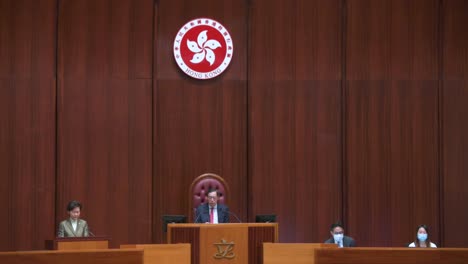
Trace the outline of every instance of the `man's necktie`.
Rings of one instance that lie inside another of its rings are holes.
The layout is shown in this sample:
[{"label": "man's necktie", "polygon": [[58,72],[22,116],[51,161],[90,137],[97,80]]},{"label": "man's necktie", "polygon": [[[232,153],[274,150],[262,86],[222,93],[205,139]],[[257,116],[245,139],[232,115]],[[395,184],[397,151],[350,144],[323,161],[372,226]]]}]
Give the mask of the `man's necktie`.
[{"label": "man's necktie", "polygon": [[213,223],[214,215],[213,209],[215,208],[211,207],[210,210],[210,223]]}]

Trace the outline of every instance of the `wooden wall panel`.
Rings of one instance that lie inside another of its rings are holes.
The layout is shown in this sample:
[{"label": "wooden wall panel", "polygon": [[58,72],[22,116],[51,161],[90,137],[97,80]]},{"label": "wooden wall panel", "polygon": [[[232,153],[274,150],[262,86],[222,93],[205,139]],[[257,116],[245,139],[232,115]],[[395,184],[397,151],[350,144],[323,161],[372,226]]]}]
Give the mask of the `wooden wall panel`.
[{"label": "wooden wall panel", "polygon": [[413,240],[416,226],[422,223],[429,225],[433,230],[432,239],[439,244],[439,209],[438,120],[438,19],[439,1],[379,1],[353,0],[348,2],[346,76],[347,81],[346,94],[346,168],[346,190],[345,205],[348,233],[355,237],[359,246],[403,246]]},{"label": "wooden wall panel", "polygon": [[466,30],[465,25],[468,19],[467,14],[468,6],[468,2],[461,0],[444,0],[443,4],[441,24],[442,30],[442,44],[443,50],[442,54],[443,58],[443,76],[444,80],[468,80],[468,36],[465,34]]},{"label": "wooden wall panel", "polygon": [[347,169],[346,202],[348,230],[362,246],[403,246],[413,240],[414,230],[418,224],[425,223],[432,228],[434,242],[439,243],[439,185],[437,155],[437,85],[430,81],[418,83],[403,81],[378,84],[365,82],[350,82],[348,100]]},{"label": "wooden wall panel", "polygon": [[341,1],[269,1],[257,0],[252,2],[250,21],[249,92],[249,199],[251,203],[249,213],[252,221],[256,214],[276,214],[280,223],[280,242],[314,242],[327,240],[329,224],[342,218],[341,143],[341,73],[342,41],[341,28],[343,11]]},{"label": "wooden wall panel", "polygon": [[72,199],[80,200],[83,204],[83,218],[87,220],[93,233],[97,235],[106,235],[112,238],[111,246],[135,243],[150,243],[152,230],[151,222],[152,194],[151,188],[152,152],[151,147],[152,105],[152,36],[153,0],[121,0],[77,1],[65,0],[60,2],[59,10],[58,67],[58,125],[57,223],[67,217],[65,208],[68,201]]},{"label": "wooden wall panel", "polygon": [[[247,20],[247,1],[224,1],[206,0],[200,1],[173,0],[169,1],[159,1],[156,7],[155,36],[154,100],[154,169],[153,176],[154,180],[153,191],[154,202],[153,241],[158,242],[164,241],[166,235],[162,233],[161,216],[167,214],[189,214],[189,188],[192,181],[198,176],[208,172],[218,174],[228,182],[232,194],[226,199],[231,211],[244,221],[247,217],[247,195],[245,191],[247,180],[246,94]],[[211,80],[196,80],[184,74],[175,63],[172,49],[175,35],[184,24],[198,17],[211,18],[223,24],[229,31],[234,43],[234,57],[226,71],[220,76]]]},{"label": "wooden wall panel", "polygon": [[468,243],[468,238],[461,233],[459,227],[468,221],[468,206],[466,202],[468,198],[468,142],[466,136],[468,132],[468,126],[466,120],[468,113],[468,36],[466,32],[466,25],[468,17],[468,2],[457,0],[444,1],[443,18],[443,75],[442,114],[443,156],[442,160],[443,194],[441,203],[444,210],[442,215],[444,231],[443,236],[444,246],[453,247],[466,247]]},{"label": "wooden wall panel", "polygon": [[402,0],[391,1],[387,0],[380,1],[364,0],[348,0],[347,5],[347,53],[346,60],[347,80],[438,80],[438,18],[439,2],[434,0],[427,1],[423,0],[412,0],[408,1]]},{"label": "wooden wall panel", "polygon": [[0,251],[15,250],[42,249],[45,238],[54,230],[54,226],[55,150],[55,49],[56,1],[52,0],[25,1],[4,0],[0,2],[0,182],[0,202],[3,208],[0,218]]},{"label": "wooden wall panel", "polygon": [[443,238],[444,246],[451,247],[466,247],[468,244],[468,239],[464,235],[460,233],[459,227],[468,220],[467,206],[466,202],[468,198],[468,181],[467,177],[468,169],[467,153],[468,149],[468,142],[466,138],[468,131],[468,126],[466,122],[466,118],[468,114],[468,108],[465,106],[468,99],[468,80],[462,81],[444,81],[443,106],[443,164],[443,175],[442,188],[443,194],[441,202],[444,211],[442,215],[443,225]]}]

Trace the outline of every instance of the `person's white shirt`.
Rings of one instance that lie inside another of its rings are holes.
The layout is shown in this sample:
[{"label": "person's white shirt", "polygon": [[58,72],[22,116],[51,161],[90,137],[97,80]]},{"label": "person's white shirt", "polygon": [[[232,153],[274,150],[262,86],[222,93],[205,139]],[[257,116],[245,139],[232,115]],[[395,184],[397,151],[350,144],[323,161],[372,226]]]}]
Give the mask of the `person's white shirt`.
[{"label": "person's white shirt", "polygon": [[76,232],[78,220],[70,218],[71,223],[73,228],[73,231]]},{"label": "person's white shirt", "polygon": [[[412,247],[412,248],[416,247],[416,246],[414,242],[412,242],[412,243],[408,245],[408,247]],[[437,248],[436,244],[435,244],[431,242],[430,243],[430,247],[433,248]]]},{"label": "person's white shirt", "polygon": [[338,246],[339,248],[343,248],[343,239],[339,240],[341,241],[335,241],[335,242]]}]

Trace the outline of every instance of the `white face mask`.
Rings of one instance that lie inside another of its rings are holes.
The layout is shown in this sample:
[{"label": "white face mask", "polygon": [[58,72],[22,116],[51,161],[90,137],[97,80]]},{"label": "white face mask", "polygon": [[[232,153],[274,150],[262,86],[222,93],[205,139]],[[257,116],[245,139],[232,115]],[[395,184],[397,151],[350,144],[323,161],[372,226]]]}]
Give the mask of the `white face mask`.
[{"label": "white face mask", "polygon": [[342,234],[334,234],[333,236],[335,241],[337,242],[341,242],[343,239],[344,235]]}]

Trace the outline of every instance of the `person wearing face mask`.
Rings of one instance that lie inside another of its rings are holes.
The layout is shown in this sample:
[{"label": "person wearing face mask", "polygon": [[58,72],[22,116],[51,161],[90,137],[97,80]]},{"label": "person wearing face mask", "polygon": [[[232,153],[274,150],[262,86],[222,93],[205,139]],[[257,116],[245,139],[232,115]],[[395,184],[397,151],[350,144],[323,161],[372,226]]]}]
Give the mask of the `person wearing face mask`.
[{"label": "person wearing face mask", "polygon": [[344,229],[342,224],[340,223],[335,223],[331,225],[330,229],[330,233],[332,237],[325,241],[324,243],[331,244],[337,244],[339,248],[340,247],[355,247],[356,243],[354,239],[350,237],[344,235]]},{"label": "person wearing face mask", "polygon": [[429,231],[427,226],[425,225],[419,225],[417,229],[415,241],[408,245],[408,247],[412,247],[431,248],[437,248],[436,244],[432,243],[430,240],[429,235]]},{"label": "person wearing face mask", "polygon": [[88,225],[86,221],[80,218],[81,208],[81,203],[77,201],[70,201],[67,206],[67,210],[69,218],[65,220],[60,223],[57,235],[59,237],[88,237],[89,235]]}]

